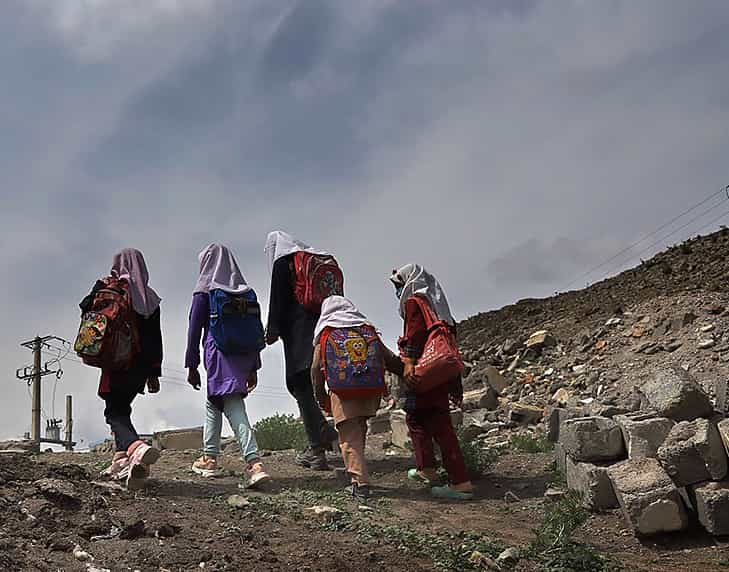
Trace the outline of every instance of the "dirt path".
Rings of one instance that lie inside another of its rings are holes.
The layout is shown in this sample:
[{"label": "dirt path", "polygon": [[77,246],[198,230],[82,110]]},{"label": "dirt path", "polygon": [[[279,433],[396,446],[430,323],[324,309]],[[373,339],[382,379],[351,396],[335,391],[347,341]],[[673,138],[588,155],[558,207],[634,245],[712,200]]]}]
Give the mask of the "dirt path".
[{"label": "dirt path", "polygon": [[[549,470],[552,455],[502,455],[492,474],[478,483],[478,501],[457,505],[433,501],[426,492],[402,478],[411,461],[406,455],[387,456],[377,438],[370,441],[376,497],[366,511],[339,492],[346,483],[333,472],[315,473],[294,466],[292,452],[278,453],[266,458],[268,469],[277,479],[266,493],[241,493],[234,475],[204,481],[188,471],[193,454],[165,451],[146,490],[135,494],[91,482],[106,459],[93,454],[44,454],[35,459],[0,454],[0,570],[138,570],[142,571],[233,570],[407,570],[462,569],[474,548],[493,558],[504,548],[529,545],[542,518],[545,488],[554,476]],[[729,550],[705,534],[689,533],[641,543],[626,529],[618,511],[591,517],[578,533],[577,538],[621,562],[624,570],[707,572],[727,570]],[[331,506],[343,511],[333,520],[321,519],[307,509],[315,505]],[[513,570],[526,571],[545,569],[533,560],[523,559]],[[240,492],[250,503],[238,509],[228,505],[228,498]],[[230,470],[239,472],[243,467],[233,454],[226,454],[224,464]],[[95,559],[81,563],[73,553],[77,544]]]}]

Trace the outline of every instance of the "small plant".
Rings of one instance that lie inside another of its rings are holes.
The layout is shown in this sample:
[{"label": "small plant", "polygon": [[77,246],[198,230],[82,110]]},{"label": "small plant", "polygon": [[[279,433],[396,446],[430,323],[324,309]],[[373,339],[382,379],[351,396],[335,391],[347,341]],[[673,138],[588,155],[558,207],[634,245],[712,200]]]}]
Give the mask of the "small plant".
[{"label": "small plant", "polygon": [[253,428],[259,448],[269,450],[301,449],[306,445],[307,439],[303,423],[290,414],[277,414],[258,421]]},{"label": "small plant", "polygon": [[536,436],[530,435],[515,435],[511,437],[510,447],[515,451],[526,453],[545,453],[553,450],[553,444],[547,439],[545,435],[540,435]]},{"label": "small plant", "polygon": [[472,479],[479,479],[489,471],[495,463],[498,457],[498,452],[492,449],[484,448],[478,441],[467,439],[462,428],[457,429],[458,440],[469,475]]}]

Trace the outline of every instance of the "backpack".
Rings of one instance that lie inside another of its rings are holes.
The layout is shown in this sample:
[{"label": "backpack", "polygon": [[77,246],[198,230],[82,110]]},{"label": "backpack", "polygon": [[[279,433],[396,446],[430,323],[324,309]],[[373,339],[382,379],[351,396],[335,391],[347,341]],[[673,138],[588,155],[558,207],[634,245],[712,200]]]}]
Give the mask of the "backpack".
[{"label": "backpack", "polygon": [[265,346],[263,326],[261,320],[261,311],[256,294],[252,289],[242,294],[232,294],[220,289],[214,289],[209,292],[209,305],[210,309],[209,324],[209,330],[217,348],[224,354],[242,354],[261,351]]},{"label": "backpack", "polygon": [[100,287],[96,288],[90,296],[90,303],[82,313],[80,326],[74,345],[74,350],[84,363],[91,366],[113,371],[129,369],[140,350],[139,336],[136,316],[133,311],[127,282],[113,277],[108,277],[100,281]]},{"label": "backpack", "polygon": [[379,395],[386,393],[384,359],[380,341],[375,330],[372,326],[367,325],[355,328],[342,328],[328,329],[321,337],[321,346],[323,369],[329,390],[343,398],[349,398]]},{"label": "backpack", "polygon": [[343,274],[336,260],[331,255],[318,255],[306,252],[296,252],[293,257],[293,262],[295,278],[294,293],[297,302],[313,313],[320,313],[322,302],[328,297],[334,295],[343,295],[344,291],[343,285],[344,279]]}]

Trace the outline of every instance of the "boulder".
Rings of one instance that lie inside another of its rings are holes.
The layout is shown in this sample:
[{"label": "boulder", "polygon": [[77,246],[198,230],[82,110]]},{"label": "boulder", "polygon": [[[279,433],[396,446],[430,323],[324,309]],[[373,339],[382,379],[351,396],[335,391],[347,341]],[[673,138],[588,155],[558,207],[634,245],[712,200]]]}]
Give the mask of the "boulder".
[{"label": "boulder", "polygon": [[528,349],[532,349],[538,351],[546,347],[553,347],[557,345],[556,339],[546,330],[541,330],[532,334],[528,339],[525,344]]},{"label": "boulder", "polygon": [[657,457],[667,473],[671,476],[678,486],[684,486],[710,480],[721,480],[727,475],[727,455],[716,425],[713,421],[702,419],[697,419],[693,421],[684,421],[677,424],[670,430],[664,442],[658,450]]},{"label": "boulder", "polygon": [[487,366],[484,370],[487,384],[496,391],[498,395],[502,395],[510,383],[499,371],[495,366]]},{"label": "boulder", "polygon": [[497,392],[490,386],[483,389],[480,389],[464,392],[462,407],[463,411],[471,411],[481,409],[493,410],[497,409],[499,404]]},{"label": "boulder", "polygon": [[628,460],[610,467],[607,471],[624,517],[627,523],[636,534],[645,536],[684,530],[688,525],[687,513],[679,490],[657,460],[645,458]]},{"label": "boulder", "polygon": [[707,482],[698,484],[690,488],[690,497],[699,521],[710,534],[717,536],[729,535],[729,481],[725,480],[720,482]]},{"label": "boulder", "polygon": [[587,462],[616,460],[625,456],[625,449],[621,429],[614,420],[600,417],[585,417],[566,420],[560,430],[559,440],[572,460]]},{"label": "boulder", "polygon": [[535,424],[540,422],[544,415],[544,409],[542,408],[513,402],[508,405],[508,420],[515,423],[526,424]]},{"label": "boulder", "polygon": [[583,505],[588,509],[597,511],[618,508],[619,504],[607,471],[608,465],[600,465],[574,461],[568,457],[566,461],[566,478],[569,489],[580,493]]},{"label": "boulder", "polygon": [[393,410],[390,415],[390,421],[392,433],[391,440],[393,445],[402,449],[412,450],[412,443],[406,421],[406,413],[402,410]]},{"label": "boulder", "polygon": [[688,372],[679,367],[673,367],[659,373],[643,385],[640,389],[650,405],[661,417],[667,417],[676,421],[692,420],[701,417],[710,417],[713,412],[713,407],[707,394]]},{"label": "boulder", "polygon": [[160,450],[170,449],[173,450],[192,450],[202,448],[203,432],[202,427],[191,428],[154,432],[152,440],[152,446]]},{"label": "boulder", "polygon": [[391,430],[390,417],[390,410],[379,410],[376,415],[368,420],[368,432],[370,435],[386,433]]},{"label": "boulder", "polygon": [[559,438],[560,429],[563,423],[567,420],[581,417],[585,417],[584,411],[580,408],[563,408],[555,407],[548,409],[547,417],[547,436],[549,440],[554,443],[558,442]]},{"label": "boulder", "polygon": [[654,412],[640,412],[631,414],[619,415],[613,419],[618,423],[623,435],[629,459],[646,458],[656,458],[659,447],[663,444],[667,435],[675,424],[672,420],[662,417],[657,417]]}]

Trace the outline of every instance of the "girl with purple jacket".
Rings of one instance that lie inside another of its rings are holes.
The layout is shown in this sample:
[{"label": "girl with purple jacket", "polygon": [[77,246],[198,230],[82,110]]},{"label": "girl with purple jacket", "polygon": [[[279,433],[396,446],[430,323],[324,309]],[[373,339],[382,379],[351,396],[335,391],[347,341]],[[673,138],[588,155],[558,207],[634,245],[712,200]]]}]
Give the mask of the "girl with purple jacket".
[{"label": "girl with purple jacket", "polygon": [[239,444],[241,453],[246,463],[246,487],[252,487],[270,479],[264,468],[259,455],[257,443],[247,415],[244,399],[257,386],[257,371],[261,365],[259,352],[239,354],[225,354],[217,347],[209,328],[210,307],[209,294],[211,290],[219,289],[234,295],[240,295],[250,290],[231,251],[221,244],[211,244],[199,254],[200,272],[193,296],[189,320],[188,337],[185,366],[188,370],[188,382],[196,389],[200,389],[201,381],[199,371],[201,338],[204,350],[204,364],[207,374],[206,414],[203,439],[203,455],[191,465],[194,472],[204,477],[219,476],[222,471],[218,463],[220,448],[223,414],[227,419]]}]

